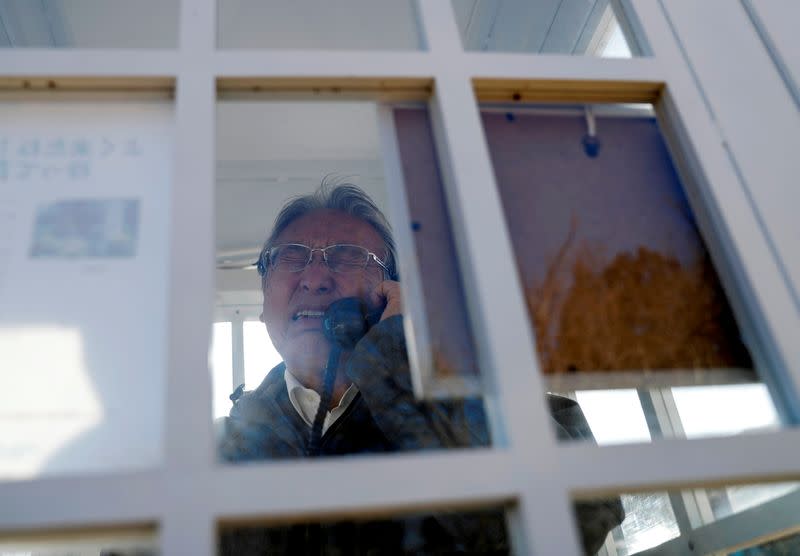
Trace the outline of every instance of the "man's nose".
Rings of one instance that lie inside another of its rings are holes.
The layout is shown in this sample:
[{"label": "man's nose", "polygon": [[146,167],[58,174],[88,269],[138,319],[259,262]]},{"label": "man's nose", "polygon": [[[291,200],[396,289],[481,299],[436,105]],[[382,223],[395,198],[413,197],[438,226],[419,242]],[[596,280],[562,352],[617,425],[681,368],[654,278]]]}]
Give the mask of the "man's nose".
[{"label": "man's nose", "polygon": [[318,251],[313,251],[310,263],[301,271],[300,282],[300,286],[307,291],[315,293],[326,293],[332,290],[334,286],[334,278],[330,269],[324,260],[322,252]]}]

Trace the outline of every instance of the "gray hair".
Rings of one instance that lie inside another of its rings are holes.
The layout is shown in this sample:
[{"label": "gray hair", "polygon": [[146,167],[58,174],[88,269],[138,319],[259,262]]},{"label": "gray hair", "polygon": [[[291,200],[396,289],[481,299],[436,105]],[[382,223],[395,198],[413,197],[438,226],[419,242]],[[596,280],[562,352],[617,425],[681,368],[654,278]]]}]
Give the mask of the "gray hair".
[{"label": "gray hair", "polygon": [[321,210],[337,210],[362,220],[372,226],[383,241],[386,253],[384,262],[388,270],[387,279],[397,280],[398,276],[396,266],[397,255],[390,225],[382,212],[367,194],[359,187],[350,183],[339,183],[326,176],[322,181],[318,189],[309,194],[294,197],[287,202],[277,216],[271,232],[264,243],[258,261],[258,269],[262,277],[262,281],[266,279],[268,268],[267,254],[274,245],[277,238],[293,221],[310,213]]}]

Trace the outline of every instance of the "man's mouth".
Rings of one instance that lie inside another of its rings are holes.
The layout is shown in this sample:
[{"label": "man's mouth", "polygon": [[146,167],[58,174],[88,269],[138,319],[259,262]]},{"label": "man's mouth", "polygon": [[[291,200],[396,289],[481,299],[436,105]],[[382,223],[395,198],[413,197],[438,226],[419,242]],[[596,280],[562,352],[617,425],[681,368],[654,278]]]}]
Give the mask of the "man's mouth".
[{"label": "man's mouth", "polygon": [[306,318],[322,318],[325,312],[318,310],[300,310],[292,315],[292,320],[295,321]]}]

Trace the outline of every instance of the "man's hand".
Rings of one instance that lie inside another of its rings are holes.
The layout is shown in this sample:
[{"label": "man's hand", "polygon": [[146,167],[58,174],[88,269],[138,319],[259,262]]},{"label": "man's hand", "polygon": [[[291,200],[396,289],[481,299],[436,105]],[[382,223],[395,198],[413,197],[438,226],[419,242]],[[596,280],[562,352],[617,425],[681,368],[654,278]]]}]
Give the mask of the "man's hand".
[{"label": "man's hand", "polygon": [[370,294],[370,302],[373,307],[380,307],[386,305],[381,316],[381,321],[389,317],[402,314],[402,301],[399,282],[386,280],[379,284]]}]

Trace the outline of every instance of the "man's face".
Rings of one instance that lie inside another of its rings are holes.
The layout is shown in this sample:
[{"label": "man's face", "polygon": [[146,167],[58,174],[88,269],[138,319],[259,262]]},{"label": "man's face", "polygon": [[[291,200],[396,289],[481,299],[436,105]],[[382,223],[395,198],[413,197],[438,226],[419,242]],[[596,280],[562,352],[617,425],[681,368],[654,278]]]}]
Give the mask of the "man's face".
[{"label": "man's face", "polygon": [[[293,272],[269,268],[263,290],[264,297],[262,319],[274,345],[283,358],[288,368],[300,370],[323,369],[327,362],[330,346],[322,331],[322,319],[314,312],[324,312],[332,302],[344,297],[360,297],[366,301],[369,293],[383,280],[382,269],[372,261],[364,270],[351,273],[332,272],[323,261],[321,252],[314,252],[312,262],[303,271]],[[385,249],[379,235],[368,223],[342,212],[328,209],[311,212],[293,221],[276,239],[275,245],[290,243],[304,244],[313,248],[322,248],[336,244],[352,244],[362,246],[383,258]]]}]

